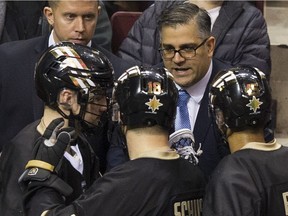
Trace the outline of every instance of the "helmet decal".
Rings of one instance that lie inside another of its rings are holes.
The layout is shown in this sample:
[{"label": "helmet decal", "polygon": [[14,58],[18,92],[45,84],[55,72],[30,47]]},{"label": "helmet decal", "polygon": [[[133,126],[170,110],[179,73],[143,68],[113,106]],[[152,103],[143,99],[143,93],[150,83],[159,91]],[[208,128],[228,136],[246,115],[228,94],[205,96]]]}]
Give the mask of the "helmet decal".
[{"label": "helmet decal", "polygon": [[63,69],[67,67],[67,66],[79,69],[88,69],[84,62],[83,61],[80,57],[78,53],[71,47],[59,47],[61,48],[56,47],[50,51],[52,55],[56,58],[58,58],[62,56],[67,56],[67,57],[63,62],[62,60],[61,67]]},{"label": "helmet decal", "polygon": [[160,99],[157,99],[156,95],[154,95],[152,99],[149,99],[149,102],[144,103],[148,106],[148,109],[151,109],[152,113],[157,113],[154,111],[159,110],[159,107],[162,106],[164,105],[160,102]]},{"label": "helmet decal", "polygon": [[[165,128],[170,129],[174,127],[174,121],[176,113],[176,106],[178,98],[178,91],[174,82],[173,76],[168,72],[166,68],[157,68],[145,66],[134,66],[127,70],[118,78],[116,87],[113,93],[113,97],[118,104],[120,112],[120,119],[122,124],[131,126],[132,127],[145,126],[150,127],[156,125],[156,124]],[[117,115],[114,119],[118,119]]]},{"label": "helmet decal", "polygon": [[[93,48],[82,45],[69,42],[62,42],[49,47],[41,56],[37,62],[34,73],[35,85],[38,96],[50,107],[58,111],[64,118],[68,118],[72,121],[77,120],[81,125],[83,127],[95,128],[98,124],[95,120],[95,122],[86,121],[85,116],[87,112],[91,115],[99,116],[103,114],[94,109],[87,108],[89,104],[93,106],[105,106],[108,110],[109,102],[109,97],[111,89],[114,85],[114,72],[112,64],[106,56],[101,52]],[[70,114],[68,115],[59,108],[59,93],[64,89],[68,89],[77,93],[77,102],[80,106],[80,112],[74,115]],[[107,99],[106,103],[98,103],[98,98]]]},{"label": "helmet decal", "polygon": [[78,54],[73,48],[68,46],[64,47],[59,47],[55,46],[57,47],[52,48],[50,51],[52,55],[56,58],[60,57],[61,56],[72,56],[76,58],[80,58],[80,56]]},{"label": "helmet decal", "polygon": [[79,87],[87,94],[90,87],[95,87],[95,83],[94,83],[88,78],[79,78],[70,76],[70,78],[75,86]]},{"label": "helmet decal", "polygon": [[258,83],[247,83],[245,87],[245,91],[248,96],[259,96],[260,94],[260,89]]},{"label": "helmet decal", "polygon": [[213,116],[217,121],[217,109],[221,110],[223,114],[224,125],[234,131],[240,131],[246,128],[253,127],[261,127],[271,119],[271,104],[272,96],[268,81],[263,73],[256,68],[249,66],[239,66],[232,68],[223,70],[218,72],[211,83],[211,88],[209,94],[209,108]]},{"label": "helmet decal", "polygon": [[253,113],[257,113],[257,110],[260,109],[260,105],[261,105],[264,103],[259,100],[261,99],[257,99],[254,95],[253,97],[246,106],[250,108],[250,110],[253,110]]}]

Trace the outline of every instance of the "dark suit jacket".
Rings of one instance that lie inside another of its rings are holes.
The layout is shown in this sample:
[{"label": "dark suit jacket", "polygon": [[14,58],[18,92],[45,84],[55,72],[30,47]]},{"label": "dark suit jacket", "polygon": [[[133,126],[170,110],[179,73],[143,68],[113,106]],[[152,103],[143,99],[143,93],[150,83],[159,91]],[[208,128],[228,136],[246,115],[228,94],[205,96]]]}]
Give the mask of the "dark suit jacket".
[{"label": "dark suit jacket", "polygon": [[[208,178],[214,169],[220,160],[222,158],[229,153],[229,149],[227,145],[223,141],[220,136],[216,124],[215,125],[212,118],[209,113],[208,100],[210,87],[209,84],[206,88],[204,95],[201,102],[193,132],[195,140],[196,148],[198,148],[201,142],[201,148],[203,152],[199,159],[199,165],[202,170]],[[126,149],[125,148],[123,152],[123,139],[121,134],[121,130],[115,127],[112,137],[110,147],[108,151],[107,158],[108,163],[107,165],[107,169],[110,169],[128,160]],[[209,82],[210,83],[216,74],[221,70],[232,67],[214,58],[212,73]],[[157,65],[154,67],[163,67],[163,63]]]},{"label": "dark suit jacket", "polygon": [[[222,157],[228,154],[229,152],[228,146],[226,146],[220,136],[218,131],[217,126],[213,121],[213,119],[209,112],[209,96],[210,84],[206,88],[204,95],[202,99],[196,120],[193,133],[195,140],[196,148],[198,148],[201,142],[201,148],[203,152],[199,159],[199,166],[208,177],[216,166]],[[219,71],[230,67],[229,65],[225,64],[218,60],[214,58],[213,61],[213,67],[211,76],[209,82],[210,83],[215,76]]]},{"label": "dark suit jacket", "polygon": [[[35,64],[40,56],[48,47],[48,37],[39,37],[21,41],[15,41],[3,44],[0,47],[0,152],[5,144],[19,132],[23,128],[28,124],[40,118],[43,113],[43,103],[37,96],[34,85],[34,70]],[[131,66],[133,66],[104,49],[92,43],[92,47],[96,48],[104,53],[110,60],[114,68],[116,78]]]}]

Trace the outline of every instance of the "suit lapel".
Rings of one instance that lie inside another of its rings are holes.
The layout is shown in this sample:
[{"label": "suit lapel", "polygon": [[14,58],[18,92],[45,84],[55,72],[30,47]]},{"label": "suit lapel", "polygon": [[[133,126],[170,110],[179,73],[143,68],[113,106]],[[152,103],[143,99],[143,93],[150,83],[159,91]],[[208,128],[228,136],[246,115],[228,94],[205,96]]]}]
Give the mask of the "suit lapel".
[{"label": "suit lapel", "polygon": [[210,128],[212,124],[212,119],[210,118],[209,109],[208,104],[209,106],[209,96],[210,84],[217,73],[221,70],[230,67],[230,66],[223,63],[218,60],[214,59],[213,60],[213,67],[210,79],[208,84],[205,90],[205,92],[201,102],[196,121],[193,133],[194,133],[195,141],[197,146],[200,143],[204,143]]}]

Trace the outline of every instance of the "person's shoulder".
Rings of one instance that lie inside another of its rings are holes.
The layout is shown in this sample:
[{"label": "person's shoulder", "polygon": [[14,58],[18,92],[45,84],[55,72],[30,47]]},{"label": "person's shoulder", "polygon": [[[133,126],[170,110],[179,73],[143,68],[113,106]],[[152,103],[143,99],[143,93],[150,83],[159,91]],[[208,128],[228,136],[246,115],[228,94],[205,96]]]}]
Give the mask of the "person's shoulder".
[{"label": "person's shoulder", "polygon": [[241,160],[238,159],[240,158],[234,155],[235,154],[231,154],[226,156],[222,159],[214,170],[212,174],[212,179],[220,182],[224,181],[225,183],[226,179],[233,179],[234,174],[235,176],[235,173],[236,169],[238,173],[239,169],[243,169],[246,167],[241,164]]},{"label": "person's shoulder", "polygon": [[115,55],[110,51],[106,49],[105,48],[98,45],[97,44],[95,40],[93,39],[91,47],[94,49],[95,49],[101,52],[107,57],[109,57],[107,58],[111,57],[113,58],[118,56]]},{"label": "person's shoulder", "polygon": [[115,63],[119,63],[120,65],[120,62],[126,62],[126,60],[120,58],[110,51],[100,46],[95,44],[96,43],[92,43],[92,48],[93,48],[99,51],[105,55],[111,62],[114,67],[115,65]]},{"label": "person's shoulder", "polygon": [[153,19],[150,18],[154,16],[156,18],[161,15],[162,11],[166,8],[171,7],[173,5],[178,4],[184,1],[182,0],[175,0],[173,1],[156,1],[146,9],[144,10],[142,15],[139,19],[141,22],[141,20],[145,20],[149,22],[151,22]]},{"label": "person's shoulder", "polygon": [[242,8],[243,10],[243,12],[242,13],[247,15],[248,14],[261,14],[262,16],[262,12],[251,2],[243,1],[225,1],[224,5],[223,3],[223,8],[227,10],[235,10],[235,8]]},{"label": "person's shoulder", "polygon": [[8,42],[4,43],[0,45],[0,52],[9,54],[10,53],[14,54],[20,52],[25,52],[29,49],[33,49],[37,44],[37,46],[48,43],[47,37],[43,36],[39,37],[37,37],[25,40],[20,40]]},{"label": "person's shoulder", "polygon": [[228,62],[226,62],[218,58],[214,57],[213,60],[213,71],[217,72],[221,70],[230,68],[233,66]]},{"label": "person's shoulder", "polygon": [[17,143],[24,145],[26,144],[23,144],[23,140],[30,142],[31,140],[32,144],[36,138],[39,137],[39,133],[37,131],[37,125],[39,124],[40,120],[37,120],[27,125],[21,130],[17,133],[17,135],[10,141],[17,145]]},{"label": "person's shoulder", "polygon": [[20,131],[18,133],[15,137],[3,147],[3,155],[9,155],[13,153],[13,152],[20,153],[21,151],[21,156],[24,156],[31,153],[28,152],[32,152],[34,142],[40,135],[37,131],[37,129],[36,128],[39,123],[39,120],[36,121],[31,123],[26,126]]}]

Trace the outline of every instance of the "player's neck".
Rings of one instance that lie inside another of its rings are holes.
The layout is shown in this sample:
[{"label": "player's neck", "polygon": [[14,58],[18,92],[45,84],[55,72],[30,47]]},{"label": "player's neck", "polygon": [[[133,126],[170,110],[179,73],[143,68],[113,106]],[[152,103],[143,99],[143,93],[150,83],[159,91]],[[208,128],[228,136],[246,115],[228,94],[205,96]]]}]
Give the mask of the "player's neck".
[{"label": "player's neck", "polygon": [[170,149],[168,145],[168,137],[162,134],[157,135],[153,134],[154,135],[148,134],[142,134],[140,135],[131,131],[127,131],[126,136],[128,150],[130,159],[135,159],[144,154],[149,157],[149,153],[152,152],[150,153],[157,151],[169,151]]},{"label": "player's neck", "polygon": [[[37,130],[42,136],[44,133],[44,132],[49,124],[55,119],[60,118],[62,117],[61,114],[56,111],[52,109],[47,106],[45,106],[44,111],[44,113],[38,126],[37,125]],[[68,122],[65,118],[65,123],[63,127],[67,127],[68,126]]]},{"label": "player's neck", "polygon": [[264,136],[262,132],[260,131],[256,132],[258,131],[244,130],[246,131],[234,132],[228,137],[228,140],[229,146],[231,153],[233,153],[239,150],[245,145],[250,142],[265,142]]}]

